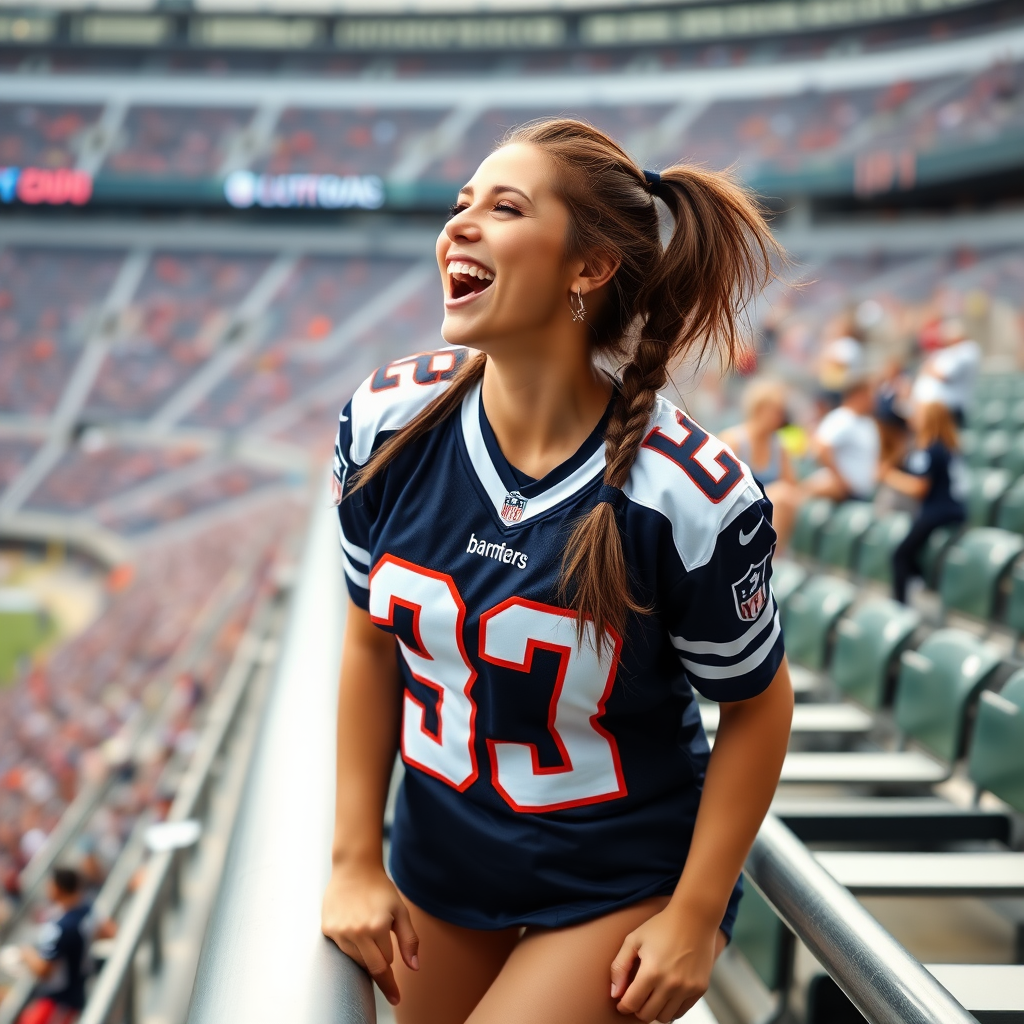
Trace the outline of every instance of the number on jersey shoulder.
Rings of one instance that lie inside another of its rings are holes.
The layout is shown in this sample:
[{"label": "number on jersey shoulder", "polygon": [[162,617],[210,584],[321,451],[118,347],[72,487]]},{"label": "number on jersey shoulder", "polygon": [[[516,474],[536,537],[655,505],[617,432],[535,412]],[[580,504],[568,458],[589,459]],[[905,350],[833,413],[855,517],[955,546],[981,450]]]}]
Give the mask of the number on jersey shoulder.
[{"label": "number on jersey shoulder", "polygon": [[715,504],[721,502],[743,478],[743,467],[725,447],[712,460],[722,471],[719,477],[714,476],[709,467],[698,459],[710,436],[696,423],[680,411],[676,411],[676,420],[686,433],[681,441],[676,441],[657,426],[652,429],[644,440],[642,447],[655,451],[664,456],[681,468],[695,485]]},{"label": "number on jersey shoulder", "polygon": [[460,366],[467,358],[467,350],[460,348],[423,353],[402,358],[377,369],[371,382],[370,389],[374,393],[397,387],[404,381],[410,380],[420,385],[428,385],[451,380]]}]

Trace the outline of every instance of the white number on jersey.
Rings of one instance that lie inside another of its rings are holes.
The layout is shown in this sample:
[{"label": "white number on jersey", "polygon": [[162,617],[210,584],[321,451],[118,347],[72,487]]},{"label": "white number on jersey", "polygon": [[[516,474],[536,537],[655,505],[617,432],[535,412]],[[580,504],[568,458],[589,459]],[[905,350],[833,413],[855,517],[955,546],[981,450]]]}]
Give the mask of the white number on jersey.
[{"label": "white number on jersey", "polygon": [[371,573],[369,614],[375,622],[393,627],[396,604],[412,611],[414,635],[419,651],[413,650],[399,638],[400,649],[413,677],[437,692],[437,734],[426,729],[426,708],[406,690],[403,701],[402,754],[407,762],[463,791],[471,785],[478,775],[473,739],[476,707],[469,693],[477,676],[462,647],[465,606],[451,576],[414,565],[386,554]]},{"label": "white number on jersey", "polygon": [[[589,622],[583,646],[577,645],[574,613],[514,597],[483,614],[480,620],[480,657],[519,672],[531,672],[534,649],[554,650],[561,658],[546,724],[563,762],[555,767],[540,767],[536,745],[488,737],[493,783],[506,802],[516,811],[541,812],[594,803],[627,795],[615,740],[598,724],[616,675],[621,640],[608,630],[600,658],[595,651],[593,624]],[[386,555],[370,575],[370,614],[373,621],[393,627],[395,605],[411,610],[416,651],[399,638],[399,647],[413,677],[437,692],[437,734],[427,730],[425,706],[407,691],[404,697],[402,732],[403,759],[462,792],[477,778],[474,738],[476,707],[470,692],[477,675],[466,657],[463,639],[465,607],[451,577]]]},{"label": "white number on jersey", "polygon": [[620,642],[608,631],[600,658],[594,649],[594,626],[589,622],[583,646],[577,644],[575,615],[571,612],[514,597],[485,613],[480,619],[480,656],[489,662],[522,672],[531,672],[534,651],[539,648],[557,653],[561,660],[549,710],[547,726],[562,758],[562,766],[540,768],[536,745],[488,738],[495,787],[512,807],[519,811],[548,811],[625,796],[626,790],[614,741],[598,724],[615,678]]}]

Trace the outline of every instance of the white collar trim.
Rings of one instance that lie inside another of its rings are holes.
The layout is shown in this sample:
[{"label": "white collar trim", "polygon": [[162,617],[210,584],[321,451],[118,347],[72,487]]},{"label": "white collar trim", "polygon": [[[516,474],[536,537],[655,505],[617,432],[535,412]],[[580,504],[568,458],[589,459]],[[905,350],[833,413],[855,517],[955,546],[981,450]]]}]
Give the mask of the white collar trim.
[{"label": "white collar trim", "polygon": [[[471,464],[499,518],[508,492],[492,462],[480,428],[481,382],[477,382],[464,399],[461,408],[461,421],[462,431]],[[589,459],[568,476],[546,490],[528,499],[520,523],[541,515],[570,497],[603,473],[605,465],[605,448],[602,443]]]}]

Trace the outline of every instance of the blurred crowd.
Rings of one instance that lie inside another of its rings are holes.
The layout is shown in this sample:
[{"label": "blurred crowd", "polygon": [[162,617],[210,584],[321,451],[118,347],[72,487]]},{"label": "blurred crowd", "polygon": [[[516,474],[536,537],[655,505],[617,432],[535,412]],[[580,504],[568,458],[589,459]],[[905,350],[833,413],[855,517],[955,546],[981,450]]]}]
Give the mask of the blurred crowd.
[{"label": "blurred crowd", "polygon": [[[140,813],[150,811],[158,821],[166,812],[174,792],[166,786],[165,770],[172,755],[190,751],[196,740],[196,711],[230,659],[255,599],[267,584],[283,546],[301,518],[297,501],[281,500],[252,513],[223,522],[186,539],[144,550],[135,563],[110,574],[105,610],[85,632],[28,665],[14,686],[0,693],[0,923],[19,897],[19,876],[83,785],[112,780],[102,804],[77,840],[72,863],[95,888],[100,885]],[[186,652],[228,597],[230,577],[242,580],[223,621],[196,657],[184,660],[172,679],[165,678],[175,656]]]}]

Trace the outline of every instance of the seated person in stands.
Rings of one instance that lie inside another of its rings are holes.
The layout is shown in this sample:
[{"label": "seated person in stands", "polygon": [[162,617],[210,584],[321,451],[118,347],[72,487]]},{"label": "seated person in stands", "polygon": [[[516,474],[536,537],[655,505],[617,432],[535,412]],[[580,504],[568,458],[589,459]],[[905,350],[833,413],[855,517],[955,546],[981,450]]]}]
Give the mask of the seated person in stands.
[{"label": "seated person in stands", "polygon": [[875,487],[880,447],[879,430],[872,414],[874,407],[874,392],[869,380],[864,375],[851,375],[845,382],[841,405],[823,418],[811,442],[811,449],[822,467],[804,481],[803,488],[805,495],[841,501],[850,499],[870,500]]},{"label": "seated person in stands", "polygon": [[82,878],[74,869],[57,867],[52,873],[48,895],[55,908],[54,917],[42,926],[36,946],[22,949],[22,961],[38,979],[30,1002],[19,1018],[19,1024],[73,1024],[85,1006],[85,982],[92,968],[89,947],[95,937],[111,937],[116,929],[111,922],[97,923],[91,903],[85,898]]},{"label": "seated person in stands", "polygon": [[907,457],[903,468],[885,467],[880,474],[880,482],[920,502],[920,508],[907,535],[895,551],[893,557],[893,591],[895,599],[905,603],[907,586],[911,576],[920,574],[919,557],[933,531],[940,526],[963,523],[966,515],[966,471],[957,453],[959,443],[952,412],[943,403],[933,402],[915,407],[911,420],[915,433],[915,447]]},{"label": "seated person in stands", "polygon": [[778,431],[787,421],[785,386],[779,381],[763,380],[748,384],[743,396],[744,422],[721,433],[721,438],[751,470],[774,507],[773,524],[778,536],[776,554],[786,549],[801,497],[801,493],[789,455],[781,443]]},{"label": "seated person in stands", "polygon": [[935,402],[944,405],[952,414],[957,426],[963,427],[965,411],[969,403],[981,361],[981,350],[977,343],[969,338],[962,321],[957,318],[947,318],[934,329],[922,333],[921,344],[926,351],[937,350],[922,365],[913,386],[911,401],[914,406]]}]

